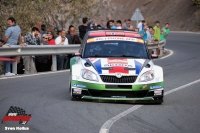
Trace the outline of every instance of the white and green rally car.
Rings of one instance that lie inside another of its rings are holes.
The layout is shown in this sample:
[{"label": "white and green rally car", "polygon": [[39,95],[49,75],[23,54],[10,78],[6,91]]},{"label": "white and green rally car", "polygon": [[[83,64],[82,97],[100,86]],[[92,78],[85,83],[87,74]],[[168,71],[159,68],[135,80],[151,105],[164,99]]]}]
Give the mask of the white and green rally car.
[{"label": "white and green rally car", "polygon": [[95,30],[93,31],[88,31],[86,34],[80,49],[80,53],[78,54],[70,60],[70,88],[71,96],[72,100],[79,99],[104,100],[123,101],[144,102],[142,101],[153,103],[162,103],[163,101],[164,88],[163,75],[163,71],[162,67],[155,65],[152,60],[145,43],[141,38],[139,34],[132,31],[124,30]]}]

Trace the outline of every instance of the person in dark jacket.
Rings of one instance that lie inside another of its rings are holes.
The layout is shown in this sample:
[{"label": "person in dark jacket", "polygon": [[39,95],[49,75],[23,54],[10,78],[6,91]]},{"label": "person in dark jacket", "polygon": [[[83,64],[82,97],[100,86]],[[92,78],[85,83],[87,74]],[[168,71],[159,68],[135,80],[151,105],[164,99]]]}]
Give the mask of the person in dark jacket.
[{"label": "person in dark jacket", "polygon": [[69,26],[69,31],[66,36],[68,40],[68,44],[81,44],[80,38],[79,37],[76,33],[75,27],[72,25]]},{"label": "person in dark jacket", "polygon": [[86,33],[86,31],[88,28],[87,23],[88,25],[88,18],[86,17],[82,19],[83,24],[79,26],[79,34],[81,39],[83,39]]},{"label": "person in dark jacket", "polygon": [[109,22],[110,24],[111,17],[108,17],[108,20],[106,25],[108,30],[109,29],[111,28]]},{"label": "person in dark jacket", "polygon": [[[36,56],[35,62],[36,66],[37,73],[38,72],[42,72],[49,71],[49,63],[48,65],[49,59],[49,55],[44,55],[40,56]],[[48,35],[47,34],[43,34],[41,44],[39,45],[48,45]]]}]

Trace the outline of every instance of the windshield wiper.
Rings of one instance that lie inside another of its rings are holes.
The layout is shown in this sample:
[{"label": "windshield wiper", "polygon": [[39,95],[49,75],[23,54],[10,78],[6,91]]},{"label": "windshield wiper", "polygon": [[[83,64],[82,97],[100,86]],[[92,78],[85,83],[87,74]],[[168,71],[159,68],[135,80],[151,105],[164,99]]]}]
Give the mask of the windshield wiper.
[{"label": "windshield wiper", "polygon": [[111,57],[107,55],[90,55],[92,56],[88,56],[85,58],[96,57]]},{"label": "windshield wiper", "polygon": [[121,57],[126,57],[139,58],[143,58],[141,57],[128,55],[121,55]]}]

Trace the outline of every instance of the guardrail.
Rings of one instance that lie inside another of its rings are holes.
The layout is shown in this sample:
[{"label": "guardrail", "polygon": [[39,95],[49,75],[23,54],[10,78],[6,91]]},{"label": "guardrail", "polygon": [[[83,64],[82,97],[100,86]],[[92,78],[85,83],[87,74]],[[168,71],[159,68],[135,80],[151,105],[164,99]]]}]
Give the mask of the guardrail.
[{"label": "guardrail", "polygon": [[147,48],[150,49],[155,49],[159,48],[160,50],[160,56],[164,55],[163,54],[163,50],[162,52],[163,45],[164,47],[166,43],[164,42],[166,41],[159,41],[159,44],[149,43],[147,43]]},{"label": "guardrail", "polygon": [[[55,45],[57,46],[43,45],[36,45],[30,46],[30,45],[26,47],[22,47],[18,45],[16,46],[11,45],[10,47],[6,46],[4,47],[0,47],[0,56],[6,57],[13,56],[23,56],[40,55],[52,55],[52,65],[53,71],[57,71],[57,60],[56,55],[63,54],[71,54],[79,51],[80,44],[71,44],[69,45],[63,46]],[[17,74],[17,62],[12,62],[12,67],[13,73]]]},{"label": "guardrail", "polygon": [[[56,55],[63,54],[71,54],[77,52],[78,52],[79,48],[80,48],[80,44],[71,44],[64,46],[54,45],[56,46],[48,45],[34,45],[32,46],[30,45],[26,47],[22,47],[18,45],[16,46],[11,45],[10,47],[6,46],[4,47],[0,47],[0,57],[18,56],[23,56],[40,55],[52,55],[52,63],[53,71],[57,71],[57,62]],[[165,45],[164,41],[160,41],[159,44],[148,43],[147,46],[148,49],[154,49],[158,48],[163,49],[161,48]],[[17,74],[17,62],[12,62],[12,67],[13,73]],[[162,49],[160,54],[162,55]]]}]

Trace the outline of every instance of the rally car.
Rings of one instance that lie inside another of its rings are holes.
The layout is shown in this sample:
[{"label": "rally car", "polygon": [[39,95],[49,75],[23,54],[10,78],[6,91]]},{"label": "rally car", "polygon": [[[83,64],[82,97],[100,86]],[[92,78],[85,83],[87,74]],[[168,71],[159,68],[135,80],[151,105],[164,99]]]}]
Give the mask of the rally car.
[{"label": "rally car", "polygon": [[70,78],[69,87],[71,95],[72,100],[80,99],[103,100],[123,101],[142,102],[161,103],[163,102],[164,86],[163,75],[163,71],[162,67],[158,66],[153,63],[151,55],[148,50],[144,41],[139,34],[133,31],[125,30],[93,30],[87,32],[82,43],[80,50],[70,61]]}]

